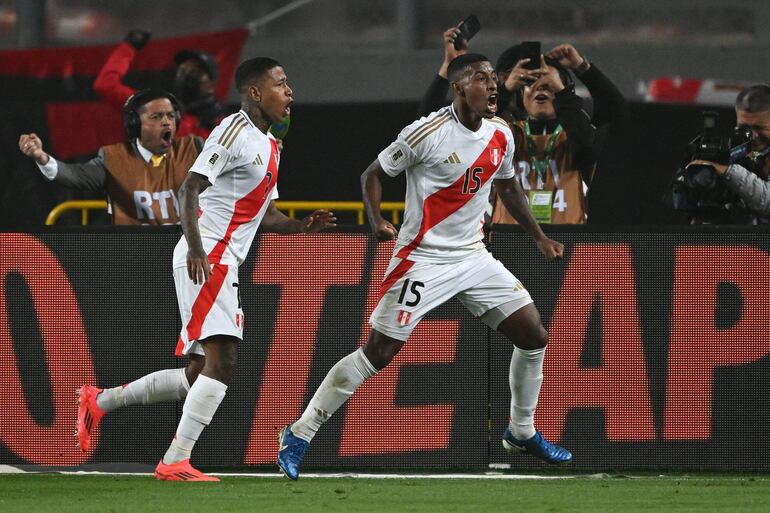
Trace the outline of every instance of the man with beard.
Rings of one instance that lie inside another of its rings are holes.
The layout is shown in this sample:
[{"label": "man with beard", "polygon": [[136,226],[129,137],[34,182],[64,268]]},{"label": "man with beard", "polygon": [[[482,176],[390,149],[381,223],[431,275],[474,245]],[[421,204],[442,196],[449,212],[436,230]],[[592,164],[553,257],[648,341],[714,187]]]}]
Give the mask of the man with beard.
[{"label": "man with beard", "polygon": [[202,146],[200,137],[192,135],[177,138],[177,128],[180,116],[179,105],[175,97],[166,91],[155,89],[144,89],[133,94],[125,103],[123,110],[125,142],[100,147],[96,157],[85,163],[73,164],[58,161],[44,151],[40,138],[34,133],[20,135],[19,148],[24,154],[34,159],[43,175],[55,183],[83,190],[105,190],[114,224],[157,225],[180,223],[180,206],[177,193],[190,167],[197,157]]}]

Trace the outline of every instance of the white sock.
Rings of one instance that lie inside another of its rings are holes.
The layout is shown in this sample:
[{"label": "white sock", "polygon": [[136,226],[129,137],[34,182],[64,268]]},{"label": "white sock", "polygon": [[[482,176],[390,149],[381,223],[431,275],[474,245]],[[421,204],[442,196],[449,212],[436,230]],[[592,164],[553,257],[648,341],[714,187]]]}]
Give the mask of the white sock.
[{"label": "white sock", "polygon": [[188,381],[185,374],[185,368],[179,369],[168,369],[155,372],[138,379],[128,384],[104,390],[97,396],[96,403],[106,413],[122,407],[139,404],[144,405],[167,401],[177,401],[185,398],[190,388]]},{"label": "white sock", "polygon": [[320,427],[355,391],[366,379],[374,375],[377,371],[365,356],[362,347],[358,350],[344,357],[332,367],[317,390],[301,417],[292,426],[292,432],[299,437],[310,442]]},{"label": "white sock", "polygon": [[203,429],[210,423],[228,388],[224,383],[200,374],[190,389],[183,407],[183,413],[175,437],[163,458],[164,464],[170,464],[189,458],[193,447]]},{"label": "white sock", "polygon": [[534,415],[543,378],[543,365],[545,348],[530,350],[515,348],[512,356],[509,373],[509,382],[511,391],[510,428],[514,436],[520,440],[526,440],[535,435],[534,420]]}]

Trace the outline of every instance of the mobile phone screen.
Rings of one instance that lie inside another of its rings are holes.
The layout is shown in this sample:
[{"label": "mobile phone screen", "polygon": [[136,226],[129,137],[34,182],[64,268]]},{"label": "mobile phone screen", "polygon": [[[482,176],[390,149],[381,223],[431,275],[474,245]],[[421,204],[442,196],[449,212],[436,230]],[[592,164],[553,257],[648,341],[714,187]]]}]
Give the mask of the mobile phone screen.
[{"label": "mobile phone screen", "polygon": [[480,31],[481,25],[478,19],[475,15],[471,14],[457,26],[462,35],[455,39],[454,46],[456,50],[459,50],[462,44],[463,39],[468,41]]},{"label": "mobile phone screen", "polygon": [[523,66],[528,69],[536,69],[540,67],[541,43],[538,41],[524,41],[522,44],[522,59],[526,58],[531,60]]}]

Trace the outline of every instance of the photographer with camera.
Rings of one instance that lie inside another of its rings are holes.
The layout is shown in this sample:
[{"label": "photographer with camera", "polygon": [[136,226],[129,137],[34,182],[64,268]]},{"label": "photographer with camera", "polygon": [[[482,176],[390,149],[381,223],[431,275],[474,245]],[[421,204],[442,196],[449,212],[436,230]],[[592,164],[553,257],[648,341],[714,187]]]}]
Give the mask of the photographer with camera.
[{"label": "photographer with camera", "polygon": [[[765,224],[770,223],[770,147],[770,87],[763,84],[749,87],[738,94],[735,105],[737,124],[734,136],[727,141],[711,143],[706,133],[698,139],[692,159],[678,178],[679,191],[688,190],[691,195],[689,208],[680,209],[690,210],[696,223],[712,221],[754,224]],[[702,208],[707,201],[700,198],[709,194],[703,190],[711,189],[722,194],[717,201],[724,215],[720,216],[709,216],[708,207]]]}]

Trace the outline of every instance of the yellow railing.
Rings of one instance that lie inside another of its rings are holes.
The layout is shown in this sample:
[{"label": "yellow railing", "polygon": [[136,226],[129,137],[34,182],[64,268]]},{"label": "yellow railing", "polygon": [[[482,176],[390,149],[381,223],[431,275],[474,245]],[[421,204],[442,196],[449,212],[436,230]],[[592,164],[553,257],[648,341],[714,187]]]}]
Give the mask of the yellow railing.
[{"label": "yellow railing", "polygon": [[54,225],[60,216],[67,212],[75,210],[81,210],[81,225],[88,225],[88,210],[106,210],[108,205],[106,201],[102,200],[74,200],[72,201],[66,201],[58,205],[51,210],[46,219],[46,225]]},{"label": "yellow railing", "polygon": [[[298,212],[309,213],[318,209],[324,209],[334,212],[356,212],[358,224],[365,224],[365,210],[362,202],[330,201],[276,201],[277,208],[286,213],[288,217],[295,219]],[[88,224],[88,210],[106,210],[107,202],[103,200],[76,200],[63,202],[51,210],[46,220],[46,225],[54,225],[60,216],[69,211],[81,210],[81,223],[84,225]],[[381,202],[381,208],[382,212],[390,212],[393,224],[401,224],[401,213],[404,209],[404,202]]]},{"label": "yellow railing", "polygon": [[[357,212],[357,224],[365,224],[365,211],[363,202],[329,201],[276,201],[276,205],[278,209],[285,212],[288,217],[295,219],[297,212],[305,212],[309,213],[318,209],[325,209],[335,213],[342,212]],[[401,214],[404,209],[404,202],[381,202],[381,212],[390,212],[393,224],[400,224]]]}]

